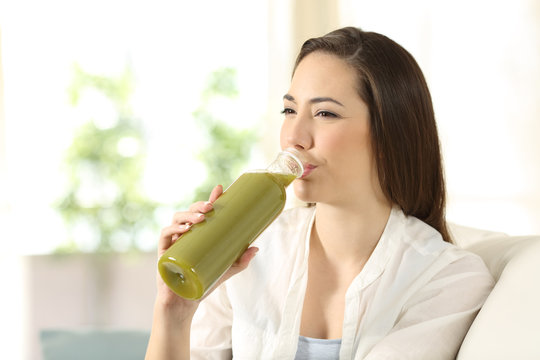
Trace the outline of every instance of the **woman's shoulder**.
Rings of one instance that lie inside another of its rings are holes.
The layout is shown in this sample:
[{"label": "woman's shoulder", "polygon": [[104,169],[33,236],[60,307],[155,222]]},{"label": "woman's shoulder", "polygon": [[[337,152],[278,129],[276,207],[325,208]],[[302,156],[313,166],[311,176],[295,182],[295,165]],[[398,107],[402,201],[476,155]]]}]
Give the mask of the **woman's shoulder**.
[{"label": "woman's shoulder", "polygon": [[406,254],[416,253],[415,259],[423,258],[428,263],[437,262],[449,265],[455,262],[462,265],[467,264],[485,273],[487,270],[481,258],[475,254],[461,248],[454,244],[444,241],[440,233],[435,229],[416,217],[404,215],[402,211],[397,211],[396,215],[396,220],[394,241],[398,243],[397,247]]},{"label": "woman's shoulder", "polygon": [[432,256],[438,262],[447,264],[440,270],[444,273],[452,273],[473,272],[485,275],[487,279],[491,277],[485,264],[479,256],[452,243],[444,241],[440,233],[434,228],[422,221],[414,217],[410,216],[406,218],[406,228],[404,237],[405,241],[419,253],[428,256]]},{"label": "woman's shoulder", "polygon": [[[436,229],[423,221],[413,216],[405,215],[401,210],[397,215],[401,224],[401,237],[403,241],[420,250],[427,251],[434,250],[431,245],[438,244],[440,245],[444,243],[442,236]],[[435,246],[437,249],[439,246]]]}]

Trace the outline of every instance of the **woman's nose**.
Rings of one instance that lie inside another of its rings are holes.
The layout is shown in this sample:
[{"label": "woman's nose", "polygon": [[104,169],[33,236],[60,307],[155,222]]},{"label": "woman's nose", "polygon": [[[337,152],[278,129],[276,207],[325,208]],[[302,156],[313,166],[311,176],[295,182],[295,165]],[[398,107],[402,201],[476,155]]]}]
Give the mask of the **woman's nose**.
[{"label": "woman's nose", "polygon": [[283,148],[290,147],[294,147],[300,149],[308,149],[312,147],[313,143],[312,127],[308,117],[298,113],[294,117],[285,119],[282,126],[281,133],[281,144]]}]

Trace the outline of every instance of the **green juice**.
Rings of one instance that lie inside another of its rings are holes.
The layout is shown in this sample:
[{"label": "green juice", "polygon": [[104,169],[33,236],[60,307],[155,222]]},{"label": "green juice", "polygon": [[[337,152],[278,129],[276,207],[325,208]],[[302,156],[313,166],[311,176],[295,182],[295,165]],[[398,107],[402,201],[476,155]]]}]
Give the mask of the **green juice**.
[{"label": "green juice", "polygon": [[262,171],[244,173],[214,202],[213,210],[205,214],[205,221],[194,225],[188,232],[183,234],[161,257],[158,263],[158,269],[165,283],[178,295],[187,299],[200,299],[224,273],[243,253],[247,248],[276,217],[280,214],[284,207],[286,199],[285,189],[297,176],[290,174],[284,174]]}]

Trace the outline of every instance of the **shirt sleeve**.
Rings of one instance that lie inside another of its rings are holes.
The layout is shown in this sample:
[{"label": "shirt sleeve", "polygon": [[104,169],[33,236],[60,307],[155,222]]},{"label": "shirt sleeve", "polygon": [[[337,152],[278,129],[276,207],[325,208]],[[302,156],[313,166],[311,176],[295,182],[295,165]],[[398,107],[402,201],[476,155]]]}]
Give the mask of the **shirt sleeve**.
[{"label": "shirt sleeve", "polygon": [[482,260],[475,255],[471,254],[452,262],[436,275],[419,291],[412,296],[405,304],[392,330],[375,345],[364,360],[404,360],[408,359],[421,360],[439,360],[455,359],[462,341],[474,319],[493,287],[494,281]]},{"label": "shirt sleeve", "polygon": [[191,360],[227,360],[232,359],[231,331],[232,327],[232,310],[227,293],[226,284],[223,283],[201,302],[194,317],[191,329],[191,335],[190,339],[191,347]]}]

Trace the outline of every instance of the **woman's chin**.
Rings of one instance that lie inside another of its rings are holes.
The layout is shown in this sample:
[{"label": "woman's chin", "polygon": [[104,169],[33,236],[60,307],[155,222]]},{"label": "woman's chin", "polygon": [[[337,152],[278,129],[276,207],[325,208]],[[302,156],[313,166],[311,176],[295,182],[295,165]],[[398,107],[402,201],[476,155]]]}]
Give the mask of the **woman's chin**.
[{"label": "woman's chin", "polygon": [[314,203],[317,201],[312,190],[311,190],[309,186],[303,182],[299,181],[296,181],[293,183],[294,193],[297,199],[303,202],[310,203]]}]

